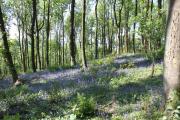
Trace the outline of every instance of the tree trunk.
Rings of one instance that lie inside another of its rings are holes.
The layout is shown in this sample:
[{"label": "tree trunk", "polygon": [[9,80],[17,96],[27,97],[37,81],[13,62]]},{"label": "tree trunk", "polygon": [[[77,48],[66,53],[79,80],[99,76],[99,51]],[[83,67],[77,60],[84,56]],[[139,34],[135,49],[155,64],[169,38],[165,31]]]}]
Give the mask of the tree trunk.
[{"label": "tree trunk", "polygon": [[[42,24],[40,27],[38,21],[38,16],[36,13],[36,50],[37,52],[36,53],[37,55],[38,67],[41,71],[41,56],[40,58],[41,54],[40,56],[40,50],[39,46],[40,42],[40,35],[39,34],[44,25],[44,19]],[[45,14],[45,0],[44,2],[44,16]]]},{"label": "tree trunk", "polygon": [[34,43],[34,30],[36,18],[36,0],[32,0],[33,12],[32,19],[31,23],[32,21],[31,26],[31,63],[33,72],[36,72],[35,59]]},{"label": "tree trunk", "polygon": [[26,45],[25,50],[26,48],[25,52],[26,56],[26,59],[27,63],[26,61],[27,65],[27,69],[31,68],[30,67],[29,60],[29,52],[28,39],[28,26],[26,24],[26,31],[25,29],[26,39]]},{"label": "tree trunk", "polygon": [[83,0],[83,9],[82,16],[83,14],[82,19],[82,60],[83,68],[87,68],[86,54],[85,52],[86,38],[85,33],[86,35],[85,30],[86,28],[85,27],[86,25],[85,24],[86,10],[86,0]]},{"label": "tree trunk", "polygon": [[20,64],[20,66],[22,62],[23,64],[22,57],[22,51],[21,38],[21,30],[20,26],[21,26],[20,20],[20,16],[18,12],[17,15],[17,20],[18,26],[17,24],[18,30],[18,40],[19,44],[20,56],[20,62],[21,60]]},{"label": "tree trunk", "polygon": [[170,2],[169,11],[168,22],[166,38],[166,45],[164,63],[165,61],[164,68],[164,83],[165,87],[166,99],[168,104],[166,105],[169,105],[175,109],[179,104],[180,106],[180,25],[179,27],[180,21],[180,1],[178,0],[171,0]]},{"label": "tree trunk", "polygon": [[103,4],[104,9],[102,10],[104,10],[103,19],[103,57],[105,57],[106,53],[106,1],[104,0],[104,6]]},{"label": "tree trunk", "polygon": [[[136,53],[135,44],[135,37],[136,33],[135,35],[136,27],[136,21],[135,21],[133,26],[134,30],[133,35],[133,52]],[[139,1],[135,0],[135,17],[137,17],[138,3],[138,2]]]},{"label": "tree trunk", "polygon": [[118,48],[117,53],[120,54],[121,46],[122,46],[121,39],[121,35],[120,37],[121,33],[121,15],[124,3],[124,0],[122,0],[121,8],[119,8],[119,21],[118,23],[116,12],[116,0],[115,0],[113,5],[114,15],[115,22],[116,26],[118,29]]},{"label": "tree trunk", "polygon": [[[146,36],[144,36],[144,45],[145,53],[149,52],[148,51],[149,42]],[[146,13],[146,18],[144,19],[148,19],[149,13],[150,0],[147,0]]]},{"label": "tree trunk", "polygon": [[25,34],[25,25],[26,15],[25,18],[22,18],[22,59],[23,67],[23,71],[26,72],[26,65],[25,52],[25,39],[24,34],[25,36],[24,32]]},{"label": "tree trunk", "polygon": [[18,77],[17,72],[13,63],[12,57],[10,52],[7,38],[7,34],[5,28],[3,17],[3,14],[1,8],[1,4],[0,7],[0,27],[2,34],[3,43],[4,47],[4,51],[3,54],[6,60],[7,60],[7,64],[9,68],[9,70],[11,74],[13,79],[13,83],[15,83],[18,79]]},{"label": "tree trunk", "polygon": [[64,31],[65,33],[64,29],[65,25],[64,27],[64,11],[62,9],[62,25],[63,23],[62,28],[63,26],[62,30],[63,29],[62,33],[63,31],[62,36],[63,38],[62,47],[63,51],[62,49],[62,64],[64,67],[65,54],[64,56],[65,52],[64,41],[65,34]]},{"label": "tree trunk", "polygon": [[43,70],[45,67],[45,58],[44,51],[45,37],[45,31],[43,31],[42,34],[42,45],[41,52],[42,56],[41,54],[42,58],[42,66],[41,64]]},{"label": "tree trunk", "polygon": [[[107,10],[108,10],[107,15],[108,13],[107,18],[107,22],[108,20],[107,26],[107,30],[108,34],[107,32],[108,36],[108,55],[110,52],[110,48],[111,50],[110,46],[111,42],[111,38],[110,25],[110,12],[109,8],[110,9],[109,5],[108,6]],[[111,4],[109,3],[107,4]]]},{"label": "tree trunk", "polygon": [[50,26],[50,0],[48,0],[48,7],[47,20],[46,33],[46,66],[49,67],[49,40]]},{"label": "tree trunk", "polygon": [[41,71],[41,61],[40,54],[39,41],[40,41],[39,36],[39,32],[40,32],[38,24],[38,16],[36,16],[36,33],[37,31],[36,36],[36,47],[37,55],[38,63],[39,67],[38,67]]},{"label": "tree trunk", "polygon": [[162,0],[158,0],[158,11],[160,17],[161,15],[162,4]]},{"label": "tree trunk", "polygon": [[96,22],[96,27],[95,40],[95,59],[98,59],[98,14],[97,16],[98,13],[97,12],[98,0],[96,0],[95,10]]},{"label": "tree trunk", "polygon": [[[162,8],[162,0],[158,0],[158,10],[159,18],[162,18],[161,10]],[[159,49],[160,47],[161,49],[161,37],[160,39],[159,37],[158,42],[157,44],[159,45],[157,45]]]},{"label": "tree trunk", "polygon": [[76,55],[76,48],[75,39],[75,35],[74,20],[74,12],[75,4],[75,0],[72,0],[71,7],[71,16],[70,20],[71,26],[70,41],[70,49],[71,63],[72,66],[76,65],[76,57],[75,59]]},{"label": "tree trunk", "polygon": [[126,52],[129,52],[129,43],[130,45],[129,38],[129,28],[128,24],[129,20],[129,12],[128,1],[125,5],[125,33],[126,47]]}]

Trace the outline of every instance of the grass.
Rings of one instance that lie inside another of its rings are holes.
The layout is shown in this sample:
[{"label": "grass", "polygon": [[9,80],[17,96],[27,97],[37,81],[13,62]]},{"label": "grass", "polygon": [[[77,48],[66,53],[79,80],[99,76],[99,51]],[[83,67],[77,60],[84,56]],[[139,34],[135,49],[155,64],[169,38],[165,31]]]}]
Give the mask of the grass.
[{"label": "grass", "polygon": [[[135,66],[131,70],[127,72],[123,72],[123,70],[113,64],[112,64],[114,59],[108,57],[105,59],[103,59],[92,61],[89,71],[83,72],[84,75],[82,77],[85,82],[89,77],[93,77],[93,82],[86,84],[78,84],[74,82],[69,82],[64,88],[59,84],[53,84],[53,87],[50,89],[45,91],[33,92],[29,90],[27,84],[17,88],[12,88],[0,91],[0,119],[8,120],[9,119],[13,119],[17,120],[22,119],[26,119],[63,120],[74,120],[79,119],[102,120],[106,119],[119,120],[130,120],[134,119],[141,120],[156,120],[162,117],[162,112],[160,112],[162,104],[163,99],[162,94],[162,74],[163,70],[161,64],[156,65],[155,69],[155,73],[154,77],[151,77],[151,67],[143,68],[140,69]],[[114,75],[114,73],[119,70],[122,71],[121,74]]]}]

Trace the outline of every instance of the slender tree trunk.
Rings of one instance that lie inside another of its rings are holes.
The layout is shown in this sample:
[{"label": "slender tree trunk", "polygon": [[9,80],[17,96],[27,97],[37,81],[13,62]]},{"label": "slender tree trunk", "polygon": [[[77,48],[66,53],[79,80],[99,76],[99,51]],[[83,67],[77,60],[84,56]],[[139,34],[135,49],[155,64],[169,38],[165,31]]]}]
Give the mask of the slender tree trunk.
[{"label": "slender tree trunk", "polygon": [[34,32],[35,34],[34,30],[36,18],[36,0],[32,0],[33,12],[32,19],[31,23],[32,21],[31,26],[31,64],[33,72],[36,72],[35,57],[34,42]]},{"label": "slender tree trunk", "polygon": [[45,58],[44,51],[45,37],[45,32],[43,30],[42,35],[42,45],[41,52],[42,56],[41,54],[42,58],[42,67],[44,70],[45,66]]},{"label": "slender tree trunk", "polygon": [[[62,62],[61,59],[62,58],[61,55],[61,29],[59,29],[58,31],[57,29],[57,34],[56,32],[57,36],[58,50],[57,55],[54,56],[59,58],[57,58],[58,60],[58,65],[60,66]],[[55,61],[55,63],[56,63],[56,62]]]},{"label": "slender tree trunk", "polygon": [[167,105],[169,105],[174,108],[175,110],[177,106],[180,105],[179,100],[180,102],[180,25],[179,27],[180,21],[180,11],[179,7],[180,5],[180,1],[178,0],[171,0],[170,2],[169,9],[168,22],[166,40],[166,45],[164,63],[165,61],[164,68],[164,84],[166,95]]},{"label": "slender tree trunk", "polygon": [[129,33],[128,35],[129,31],[129,25],[128,27],[129,18],[129,8],[127,3],[129,2],[127,2],[125,5],[125,22],[126,20],[125,25],[125,32],[126,46],[126,52],[129,52],[129,43],[130,45],[129,40]]},{"label": "slender tree trunk", "polygon": [[62,57],[62,63],[64,67],[64,65],[65,61],[64,63],[65,59],[65,48],[64,43],[65,45],[64,41],[65,43],[64,39],[65,35],[64,31],[65,33],[64,28],[65,28],[64,23],[64,16],[62,12],[63,19],[62,17],[63,30],[63,44],[62,42],[63,46],[62,44],[63,50],[63,56],[62,54],[63,59]]},{"label": "slender tree trunk", "polygon": [[40,54],[39,41],[40,41],[39,36],[39,32],[40,32],[38,24],[38,16],[36,16],[36,47],[37,55],[38,63],[39,67],[38,67],[41,71],[41,59]]},{"label": "slender tree trunk", "polygon": [[[25,39],[24,34],[25,36],[24,32],[25,34],[25,21],[23,17],[22,22],[22,59],[23,67],[23,71],[26,72],[26,65],[25,52]],[[26,20],[26,15],[25,18]]]},{"label": "slender tree trunk", "polygon": [[[111,36],[110,49],[110,53],[114,52],[113,51],[113,44],[114,34],[114,30],[112,28],[114,28],[114,24],[113,11],[113,5],[111,5],[111,14],[112,24],[111,28],[112,27],[111,30]],[[111,2],[111,4],[112,4],[112,3]]]},{"label": "slender tree trunk", "polygon": [[4,51],[3,54],[6,60],[7,60],[7,64],[9,68],[9,70],[11,74],[13,79],[13,83],[14,83],[18,80],[18,76],[17,72],[13,63],[12,57],[10,52],[7,38],[7,34],[5,28],[3,17],[2,9],[1,8],[1,3],[0,6],[0,27],[2,34],[3,43],[4,47]]},{"label": "slender tree trunk", "polygon": [[[25,67],[25,73],[27,71],[28,65],[28,52],[27,48],[28,44],[28,40],[27,36],[28,38],[27,31],[27,25],[25,25],[25,40],[24,53]],[[25,16],[25,23],[27,23],[27,16]]]},{"label": "slender tree trunk", "polygon": [[71,63],[72,66],[76,65],[76,57],[75,59],[76,55],[76,48],[75,39],[75,35],[74,20],[74,12],[75,4],[75,0],[72,0],[71,7],[71,16],[70,20],[71,26],[70,41],[70,49]]},{"label": "slender tree trunk", "polygon": [[85,29],[86,25],[86,22],[85,24],[86,21],[85,22],[86,15],[86,0],[83,0],[83,9],[82,16],[83,14],[82,19],[82,60],[83,68],[87,68],[86,54],[85,51],[86,40],[86,36],[84,35],[86,35],[85,31],[86,27]]},{"label": "slender tree trunk", "polygon": [[[108,31],[108,54],[110,53],[111,50],[111,45],[110,45],[111,44],[111,32],[110,32],[110,14],[108,9],[108,27],[107,28],[109,29],[107,30]],[[109,8],[108,8],[109,9]]]},{"label": "slender tree trunk", "polygon": [[103,57],[105,57],[106,53],[106,0],[104,0],[104,6],[103,4],[104,10],[103,8],[104,12],[103,25]]},{"label": "slender tree trunk", "polygon": [[118,48],[117,53],[120,54],[121,46],[122,46],[121,41],[121,35],[120,37],[121,33],[121,15],[124,3],[124,0],[122,0],[121,8],[119,8],[119,23],[117,19],[116,8],[116,0],[114,0],[113,8],[114,12],[114,17],[116,26],[118,29]]},{"label": "slender tree trunk", "polygon": [[103,40],[104,33],[103,26],[101,26],[101,45],[102,47],[101,54],[103,58],[104,52],[103,53],[103,48],[104,38]]},{"label": "slender tree trunk", "polygon": [[30,66],[29,61],[30,63],[29,56],[29,52],[28,39],[28,26],[26,24],[26,31],[25,29],[26,39],[26,48],[25,52],[26,50],[25,54],[26,53],[27,67],[29,70]]},{"label": "slender tree trunk", "polygon": [[[134,27],[133,38],[133,52],[136,53],[135,44],[135,37],[136,33],[135,35],[136,27],[136,22],[134,22],[133,29]],[[137,13],[138,5],[138,0],[135,0],[135,17],[137,17]]]},{"label": "slender tree trunk", "polygon": [[96,0],[95,10],[96,22],[96,27],[95,40],[95,59],[98,59],[98,14],[97,16],[98,13],[97,12],[98,0]]},{"label": "slender tree trunk", "polygon": [[18,29],[18,40],[19,44],[20,56],[20,62],[21,60],[20,64],[21,66],[23,62],[22,59],[22,50],[21,37],[21,30],[20,25],[21,27],[20,17],[19,13],[17,13],[17,17]]},{"label": "slender tree trunk", "polygon": [[50,0],[48,0],[48,7],[47,20],[46,34],[46,66],[49,67],[49,41],[50,27]]},{"label": "slender tree trunk", "polygon": [[[144,43],[145,53],[149,52],[148,51],[148,48],[149,44],[148,40],[146,36],[144,36]],[[146,18],[144,19],[147,19],[149,15],[149,12],[150,0],[147,0],[146,13]]]},{"label": "slender tree trunk", "polygon": [[160,17],[161,15],[162,4],[162,0],[158,0],[158,11]]},{"label": "slender tree trunk", "polygon": [[[162,0],[158,0],[158,10],[159,18],[163,17],[162,16],[161,12],[162,6]],[[157,45],[159,49],[160,47],[161,49],[161,37],[160,39],[159,37],[158,42],[157,44],[159,45]]]},{"label": "slender tree trunk", "polygon": [[[44,55],[45,51],[44,53],[45,39],[45,32],[43,29],[42,34],[42,42],[41,55],[42,53],[41,57],[42,55],[41,61],[42,59],[41,64],[42,64],[41,67],[42,69],[45,68],[45,53]],[[45,12],[46,10],[45,9],[46,7],[45,0],[44,1],[44,10],[43,23],[45,23],[45,17],[46,13]],[[45,49],[47,50],[49,49]],[[47,46],[46,45],[46,47],[47,47]],[[46,51],[46,52],[47,52],[48,51]]]}]

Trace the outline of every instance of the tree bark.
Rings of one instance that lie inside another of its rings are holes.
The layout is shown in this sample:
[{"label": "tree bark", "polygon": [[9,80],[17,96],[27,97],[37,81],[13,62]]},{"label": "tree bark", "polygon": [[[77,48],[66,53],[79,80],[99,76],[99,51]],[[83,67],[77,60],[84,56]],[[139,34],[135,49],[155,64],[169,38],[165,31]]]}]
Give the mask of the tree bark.
[{"label": "tree bark", "polygon": [[105,57],[106,53],[106,1],[104,0],[103,11],[104,9],[103,20],[103,57]]},{"label": "tree bark", "polygon": [[161,15],[160,11],[162,8],[162,0],[158,0],[158,11],[160,17]]},{"label": "tree bark", "polygon": [[17,72],[13,63],[12,57],[10,52],[7,38],[7,32],[6,32],[4,23],[2,9],[1,8],[1,4],[0,7],[0,27],[2,34],[4,49],[3,54],[6,60],[7,60],[7,64],[9,68],[9,70],[11,74],[13,79],[13,83],[14,83],[18,80],[18,76]]},{"label": "tree bark", "polygon": [[64,30],[65,26],[64,25],[64,15],[62,13],[63,17],[62,19],[63,21],[62,20],[63,28],[63,44],[62,42],[63,46],[62,44],[63,49],[63,53],[62,58],[63,56],[62,61],[63,66],[64,65],[65,57],[65,48],[64,43],[65,45],[64,41],[65,43],[64,39],[65,35]]},{"label": "tree bark", "polygon": [[[41,71],[41,62],[40,49],[39,45],[40,43],[40,35],[39,34],[44,25],[44,19],[42,25],[40,26],[39,27],[38,16],[36,13],[36,50],[37,52],[36,53],[37,55],[38,67]],[[45,10],[45,1],[44,3],[44,12]],[[44,14],[45,16],[45,13]]]},{"label": "tree bark", "polygon": [[34,30],[36,18],[36,0],[32,0],[33,12],[32,19],[31,23],[32,21],[31,26],[31,64],[33,72],[36,72],[35,58],[34,42]]},{"label": "tree bark", "polygon": [[75,35],[74,20],[74,12],[75,4],[75,0],[72,0],[71,7],[71,16],[70,20],[71,26],[70,41],[70,49],[71,63],[72,66],[76,65],[76,57],[75,59],[76,55],[76,48],[75,39]]},{"label": "tree bark", "polygon": [[[158,10],[159,18],[162,18],[161,10],[162,8],[162,0],[158,0]],[[161,37],[160,39],[159,37],[158,41],[157,45],[158,43],[158,48],[161,48]]]},{"label": "tree bark", "polygon": [[121,17],[122,13],[121,15],[124,3],[124,0],[122,0],[121,8],[119,8],[119,23],[117,19],[116,8],[116,0],[115,0],[113,6],[114,14],[115,24],[118,29],[118,51],[117,49],[118,54],[120,54],[121,46],[122,46],[121,39]]},{"label": "tree bark", "polygon": [[167,103],[168,106],[170,102],[171,103],[170,107],[171,105],[174,109],[178,106],[176,105],[180,105],[179,100],[180,102],[180,25],[180,1],[178,0],[171,0],[169,6],[168,24],[167,28],[166,41],[165,55],[164,62],[164,84],[166,96]]},{"label": "tree bark", "polygon": [[95,59],[98,59],[98,14],[97,16],[98,13],[97,12],[98,0],[96,0],[95,10],[96,22],[96,27],[95,40]]},{"label": "tree bark", "polygon": [[[134,27],[133,38],[133,52],[136,53],[135,44],[135,37],[136,33],[135,35],[136,27],[136,22],[134,22],[133,29]],[[135,0],[135,17],[137,17],[137,16],[138,10],[137,12],[138,8],[138,0]]]},{"label": "tree bark", "polygon": [[49,67],[49,40],[50,26],[50,0],[48,0],[48,7],[47,20],[46,33],[46,66]]},{"label": "tree bark", "polygon": [[41,71],[41,61],[40,54],[39,41],[40,41],[39,36],[39,32],[40,32],[38,24],[38,17],[36,15],[36,33],[37,31],[36,36],[36,47],[37,55],[38,63],[39,67],[38,67]]},{"label": "tree bark", "polygon": [[82,60],[83,68],[87,68],[86,54],[85,52],[86,38],[85,33],[86,35],[85,31],[86,27],[85,29],[86,24],[85,24],[86,10],[86,0],[83,0],[83,9],[82,16],[83,14],[82,19]]}]

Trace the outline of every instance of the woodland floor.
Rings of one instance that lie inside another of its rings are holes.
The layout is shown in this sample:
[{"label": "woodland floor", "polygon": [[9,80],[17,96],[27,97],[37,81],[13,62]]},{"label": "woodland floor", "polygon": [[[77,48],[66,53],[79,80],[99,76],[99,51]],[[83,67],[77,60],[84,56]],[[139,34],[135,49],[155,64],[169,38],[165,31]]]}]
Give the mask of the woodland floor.
[{"label": "woodland floor", "polygon": [[161,117],[162,113],[160,112],[162,108],[164,102],[163,95],[163,85],[162,76],[163,68],[162,62],[157,62],[155,68],[155,73],[154,77],[151,77],[151,62],[145,58],[140,55],[128,55],[115,58],[108,57],[103,59],[93,61],[89,63],[89,67],[87,70],[83,70],[77,67],[77,68],[62,69],[60,68],[54,71],[47,70],[34,73],[24,74],[20,75],[20,79],[24,80],[24,85],[18,88],[11,87],[11,79],[5,79],[0,81],[0,119],[3,119],[3,116],[10,117],[11,115],[20,116],[21,119],[54,119],[61,120],[80,119],[75,117],[73,110],[77,106],[78,108],[78,103],[76,102],[77,94],[78,93],[88,98],[92,97],[96,104],[94,114],[92,115],[88,115],[82,118],[81,119],[87,119],[102,120],[106,119],[123,120],[155,120]]}]

